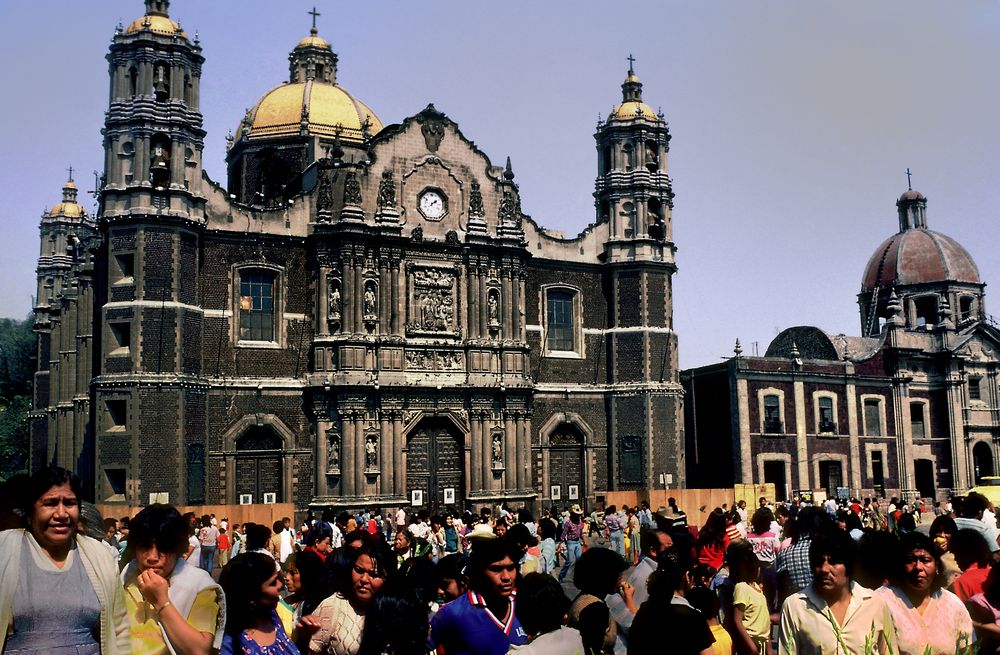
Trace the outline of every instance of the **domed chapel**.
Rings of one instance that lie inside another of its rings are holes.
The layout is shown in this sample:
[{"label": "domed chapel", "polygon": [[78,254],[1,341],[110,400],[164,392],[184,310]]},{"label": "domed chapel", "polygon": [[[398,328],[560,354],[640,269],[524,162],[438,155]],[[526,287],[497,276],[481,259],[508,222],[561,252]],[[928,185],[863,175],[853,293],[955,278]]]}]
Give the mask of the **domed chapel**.
[{"label": "domed chapel", "polygon": [[996,474],[1000,443],[1000,329],[984,307],[985,284],[970,253],[952,238],[928,228],[928,198],[909,187],[897,200],[898,231],[877,246],[864,269],[858,300],[861,336],[832,335],[814,326],[793,326],[776,335],[763,356],[745,355],[739,342],[728,362],[684,371],[686,430],[691,444],[688,454],[688,482],[694,486],[725,486],[734,482],[774,484],[777,498],[791,498],[818,490],[830,497],[892,496],[938,500],[962,494]]},{"label": "domed chapel", "polygon": [[127,506],[157,501],[177,504],[291,503],[298,509],[415,506],[435,510],[500,504],[600,504],[609,490],[651,488],[662,473],[683,486],[686,473],[677,346],[672,317],[672,275],[677,271],[672,233],[673,190],[667,167],[671,135],[664,117],[644,103],[642,85],[631,63],[621,86],[621,102],[596,128],[596,183],[594,221],[572,239],[546,229],[524,212],[513,166],[478,149],[453,119],[430,104],[393,124],[338,83],[339,57],[315,25],[290,51],[288,79],[276,81],[243,116],[232,115],[224,184],[211,180],[201,168],[205,134],[199,100],[204,59],[200,42],[171,17],[168,0],[145,0],[145,14],[115,32],[108,53],[110,97],[102,132],[105,157],[95,217],[78,206],[72,173],[60,203],[42,217],[35,324],[39,357],[31,435],[32,466],[52,461],[80,472],[96,501]]}]

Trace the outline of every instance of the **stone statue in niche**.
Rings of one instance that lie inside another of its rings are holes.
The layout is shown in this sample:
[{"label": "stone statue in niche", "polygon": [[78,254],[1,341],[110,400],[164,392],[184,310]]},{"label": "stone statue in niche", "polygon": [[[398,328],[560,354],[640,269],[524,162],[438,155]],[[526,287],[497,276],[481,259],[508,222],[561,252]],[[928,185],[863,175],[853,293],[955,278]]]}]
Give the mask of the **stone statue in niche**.
[{"label": "stone statue in niche", "polygon": [[376,316],[377,303],[376,288],[374,282],[369,282],[365,284],[363,299],[363,306],[364,316],[367,318]]},{"label": "stone statue in niche", "polygon": [[323,174],[319,185],[319,189],[317,199],[317,209],[321,211],[326,211],[332,209],[333,201],[331,183],[329,174]]},{"label": "stone statue in niche", "polygon": [[504,191],[498,210],[498,218],[501,225],[513,225],[516,221],[515,215],[516,209],[516,204],[513,195],[510,191]]},{"label": "stone statue in niche", "polygon": [[366,439],[365,448],[365,465],[367,469],[377,469],[377,438],[374,436],[370,436]]},{"label": "stone statue in niche", "polygon": [[330,283],[329,304],[328,312],[330,321],[339,321],[341,317],[341,295],[339,285],[339,281],[335,281]]},{"label": "stone statue in niche", "polygon": [[382,178],[379,185],[378,198],[378,206],[384,208],[391,208],[396,206],[396,196],[395,185],[391,170],[387,169],[382,172]]},{"label": "stone statue in niche", "polygon": [[346,174],[344,186],[344,205],[356,206],[360,206],[362,201],[360,184],[355,173],[353,171]]},{"label": "stone statue in niche", "polygon": [[480,185],[477,180],[473,180],[471,184],[470,198],[469,215],[473,217],[481,217],[485,216],[485,212]]},{"label": "stone statue in niche", "polygon": [[502,436],[498,433],[492,434],[492,464],[495,468],[503,466],[503,455]]},{"label": "stone statue in niche", "polygon": [[421,226],[417,226],[413,228],[411,233],[411,237],[414,242],[423,242],[423,230]]},{"label": "stone statue in niche", "polygon": [[435,121],[422,123],[421,132],[425,140],[425,145],[430,152],[436,152],[445,133],[444,126],[441,122]]},{"label": "stone statue in niche", "polygon": [[340,468],[340,440],[339,436],[334,434],[330,436],[328,450],[328,472],[339,472]]},{"label": "stone statue in niche", "polygon": [[488,305],[488,320],[490,327],[499,326],[499,305],[498,294],[495,292],[490,292],[488,298],[487,307]]}]

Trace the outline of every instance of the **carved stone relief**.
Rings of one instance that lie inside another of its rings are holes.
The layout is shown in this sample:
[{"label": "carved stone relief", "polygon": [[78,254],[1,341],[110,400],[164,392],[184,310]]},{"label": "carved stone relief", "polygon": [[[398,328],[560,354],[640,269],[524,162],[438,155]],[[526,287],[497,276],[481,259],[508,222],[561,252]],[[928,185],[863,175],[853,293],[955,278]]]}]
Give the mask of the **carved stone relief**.
[{"label": "carved stone relief", "polygon": [[407,328],[411,331],[439,333],[453,331],[455,310],[454,304],[455,272],[451,270],[431,269],[414,269],[411,276],[412,286],[412,305],[410,309],[410,321]]},{"label": "carved stone relief", "polygon": [[421,132],[424,138],[427,149],[431,152],[436,152],[438,149],[445,133],[444,124],[438,121],[430,121],[422,124],[421,128]]},{"label": "carved stone relief", "polygon": [[465,369],[464,353],[456,351],[439,351],[407,350],[406,355],[406,366],[408,370],[460,371]]}]

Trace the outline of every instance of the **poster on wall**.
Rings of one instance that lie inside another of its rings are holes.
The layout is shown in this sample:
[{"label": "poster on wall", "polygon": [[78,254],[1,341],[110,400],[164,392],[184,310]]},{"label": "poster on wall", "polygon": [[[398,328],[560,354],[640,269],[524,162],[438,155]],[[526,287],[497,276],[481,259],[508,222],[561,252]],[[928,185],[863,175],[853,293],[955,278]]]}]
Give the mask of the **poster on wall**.
[{"label": "poster on wall", "polygon": [[456,496],[454,488],[445,488],[443,493],[444,503],[447,505],[451,505],[455,504],[455,500]]},{"label": "poster on wall", "polygon": [[423,490],[412,490],[411,493],[411,506],[419,506],[423,505]]},{"label": "poster on wall", "polygon": [[579,485],[568,485],[568,500],[579,500]]},{"label": "poster on wall", "polygon": [[550,496],[551,500],[561,500],[561,485],[552,485],[550,491]]}]

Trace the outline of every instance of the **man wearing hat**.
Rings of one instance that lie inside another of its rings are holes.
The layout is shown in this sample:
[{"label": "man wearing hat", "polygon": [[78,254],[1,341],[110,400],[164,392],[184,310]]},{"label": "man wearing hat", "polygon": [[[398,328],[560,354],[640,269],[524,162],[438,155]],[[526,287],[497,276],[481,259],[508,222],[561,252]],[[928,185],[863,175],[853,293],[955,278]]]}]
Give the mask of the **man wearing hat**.
[{"label": "man wearing hat", "polygon": [[576,503],[570,507],[570,514],[563,524],[560,539],[565,545],[566,560],[561,569],[558,577],[560,582],[564,580],[570,568],[576,561],[582,553],[582,544],[584,524],[582,520],[583,509]]}]

